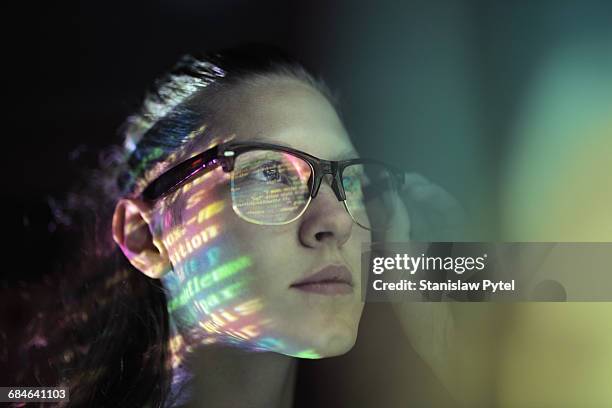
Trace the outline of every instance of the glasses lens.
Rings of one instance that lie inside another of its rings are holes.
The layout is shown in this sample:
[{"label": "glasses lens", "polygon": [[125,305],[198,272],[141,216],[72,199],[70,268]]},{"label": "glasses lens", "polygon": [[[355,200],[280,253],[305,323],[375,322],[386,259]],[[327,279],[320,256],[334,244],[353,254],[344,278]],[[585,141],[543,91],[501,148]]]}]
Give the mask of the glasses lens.
[{"label": "glasses lens", "polygon": [[231,191],[233,206],[236,213],[245,220],[258,224],[273,225],[284,224],[292,221],[301,215],[310,200],[310,184],[312,180],[312,169],[309,163],[288,153],[268,150],[255,150],[240,154],[236,158],[231,179]]},{"label": "glasses lens", "polygon": [[376,163],[367,163],[350,165],[344,169],[342,177],[343,186],[346,194],[346,206],[351,216],[355,222],[365,228],[372,230],[385,230],[389,228],[395,211],[395,201],[397,194],[391,173],[386,166]]}]

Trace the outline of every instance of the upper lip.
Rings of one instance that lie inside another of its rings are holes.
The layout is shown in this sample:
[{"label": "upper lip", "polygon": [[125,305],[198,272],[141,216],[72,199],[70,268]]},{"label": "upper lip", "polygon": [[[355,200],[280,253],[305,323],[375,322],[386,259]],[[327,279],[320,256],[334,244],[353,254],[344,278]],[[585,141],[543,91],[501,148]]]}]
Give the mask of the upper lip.
[{"label": "upper lip", "polygon": [[329,265],[324,267],[303,279],[296,281],[289,286],[297,286],[318,283],[344,283],[353,286],[352,275],[347,267],[343,265]]}]

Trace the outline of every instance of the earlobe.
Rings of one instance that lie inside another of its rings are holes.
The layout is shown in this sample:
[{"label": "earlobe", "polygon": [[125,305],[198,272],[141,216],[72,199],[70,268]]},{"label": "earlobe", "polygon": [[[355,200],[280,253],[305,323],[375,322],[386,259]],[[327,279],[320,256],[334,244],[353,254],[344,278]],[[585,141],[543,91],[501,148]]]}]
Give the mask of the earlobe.
[{"label": "earlobe", "polygon": [[170,270],[171,266],[168,255],[162,241],[155,238],[151,232],[150,209],[147,204],[135,199],[121,199],[116,205],[112,223],[112,232],[113,238],[131,264],[143,273],[151,278],[158,279]]}]

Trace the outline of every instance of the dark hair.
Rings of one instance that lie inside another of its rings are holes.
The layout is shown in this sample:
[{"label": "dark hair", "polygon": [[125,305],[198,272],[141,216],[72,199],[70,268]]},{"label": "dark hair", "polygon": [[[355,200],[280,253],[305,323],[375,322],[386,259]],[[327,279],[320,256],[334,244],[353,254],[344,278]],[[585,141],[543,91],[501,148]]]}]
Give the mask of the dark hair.
[{"label": "dark hair", "polygon": [[[69,348],[58,357],[58,365],[63,366],[61,376],[71,392],[69,406],[94,406],[98,407],[143,406],[160,407],[173,404],[169,395],[172,375],[169,363],[169,332],[166,294],[160,281],[149,278],[132,267],[113,241],[111,233],[112,216],[116,202],[121,197],[137,193],[161,171],[172,155],[185,150],[203,123],[214,123],[214,107],[190,104],[196,95],[205,99],[245,81],[272,75],[288,76],[310,84],[321,92],[335,105],[336,101],[322,81],[308,72],[304,65],[277,48],[260,45],[248,45],[197,56],[184,56],[167,75],[155,82],[153,89],[148,92],[139,111],[128,118],[121,128],[122,146],[112,146],[99,155],[99,168],[87,172],[83,183],[74,190],[61,205],[55,205],[57,218],[65,225],[69,224],[80,232],[78,256],[62,271],[67,278],[63,284],[65,325],[71,326]],[[212,136],[215,126],[207,126],[205,134],[197,133],[198,138]],[[65,345],[67,340],[62,337],[58,340]]]}]

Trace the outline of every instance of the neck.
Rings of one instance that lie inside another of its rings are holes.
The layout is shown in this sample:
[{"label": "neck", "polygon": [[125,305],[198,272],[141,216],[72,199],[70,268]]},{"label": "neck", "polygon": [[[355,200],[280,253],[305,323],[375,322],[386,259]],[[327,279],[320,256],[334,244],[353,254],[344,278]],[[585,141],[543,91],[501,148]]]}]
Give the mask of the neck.
[{"label": "neck", "polygon": [[[187,406],[191,408],[226,406],[238,408],[246,407],[255,408],[289,408],[293,406],[293,401],[297,364],[296,359],[281,354],[270,352],[254,352],[230,346],[212,344],[204,346],[194,347],[192,351],[181,355],[182,366],[186,373],[175,372],[174,382],[178,380],[177,375],[181,376],[185,374],[189,381],[190,398]],[[182,352],[175,349],[173,354]],[[178,348],[184,350],[184,346]]]},{"label": "neck", "polygon": [[204,407],[229,406],[238,408],[245,407],[267,407],[288,408],[292,406],[295,380],[296,363],[294,359],[280,354],[268,352],[251,352],[229,347],[219,346],[208,346],[193,354],[194,359],[191,365],[193,376],[193,397],[189,407]]}]

